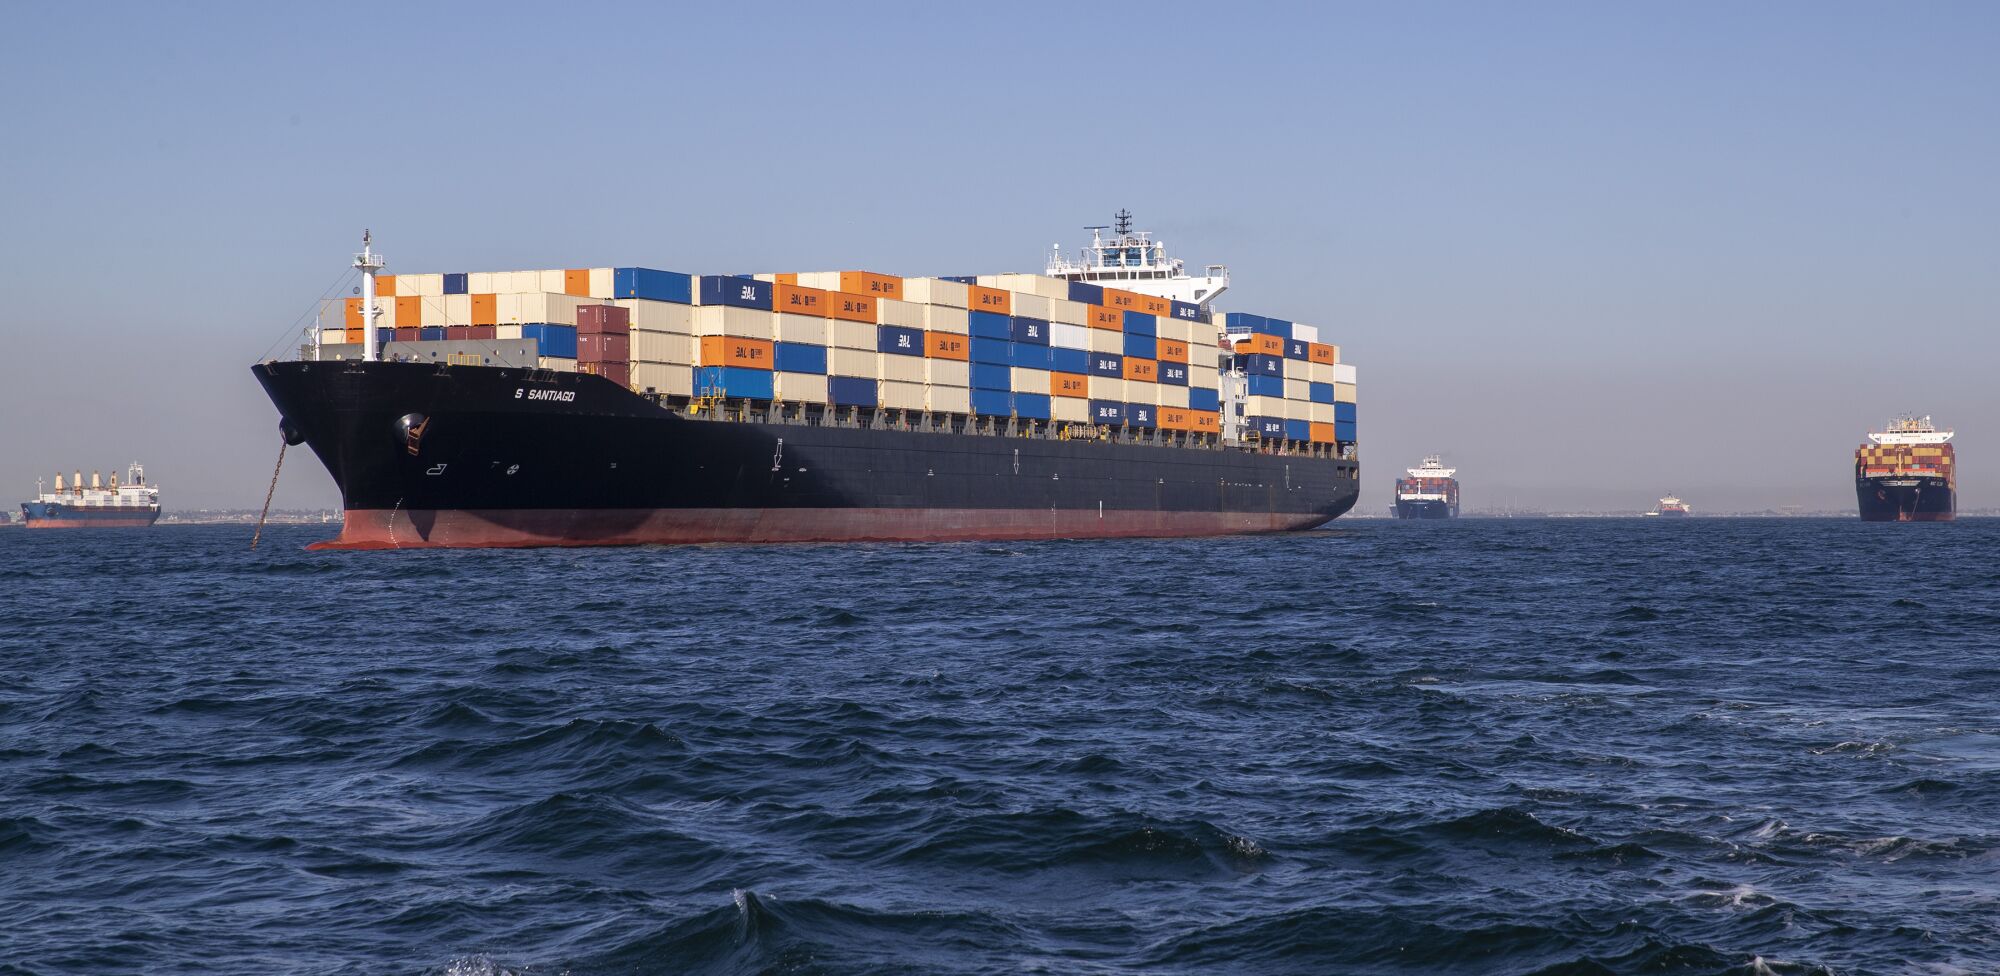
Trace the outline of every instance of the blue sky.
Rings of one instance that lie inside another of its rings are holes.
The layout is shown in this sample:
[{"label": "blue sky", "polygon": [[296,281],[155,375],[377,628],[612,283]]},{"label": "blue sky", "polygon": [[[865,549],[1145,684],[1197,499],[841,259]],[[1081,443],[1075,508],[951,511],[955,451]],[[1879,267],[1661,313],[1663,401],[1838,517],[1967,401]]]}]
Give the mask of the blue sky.
[{"label": "blue sky", "polygon": [[[2000,5],[1536,4],[831,6],[383,6],[360,18],[339,6],[13,7],[0,38],[0,222],[5,334],[17,365],[0,389],[0,484],[25,497],[38,473],[146,460],[175,507],[256,505],[276,449],[274,415],[246,371],[344,267],[364,225],[399,272],[638,264],[698,272],[866,267],[906,275],[1037,269],[1047,247],[1127,206],[1191,263],[1229,263],[1236,284],[1221,306],[1317,323],[1360,369],[1365,506],[1385,506],[1392,476],[1434,450],[1461,467],[1468,505],[1637,510],[1671,489],[1706,509],[1851,507],[1850,453],[1866,429],[1901,411],[1927,411],[1960,430],[1962,507],[2000,507],[2000,398],[1988,376],[2000,361],[2000,58]],[[279,504],[332,504],[325,472],[306,462],[287,472]]]}]

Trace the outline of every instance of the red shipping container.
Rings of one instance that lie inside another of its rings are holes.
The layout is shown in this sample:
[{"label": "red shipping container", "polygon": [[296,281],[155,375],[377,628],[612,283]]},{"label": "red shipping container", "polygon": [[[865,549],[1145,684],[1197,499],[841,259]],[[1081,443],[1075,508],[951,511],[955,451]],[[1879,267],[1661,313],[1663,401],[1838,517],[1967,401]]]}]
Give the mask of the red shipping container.
[{"label": "red shipping container", "polygon": [[586,305],[577,307],[577,328],[579,335],[630,335],[630,313],[628,309],[612,305]]},{"label": "red shipping container", "polygon": [[579,362],[626,363],[630,361],[630,335],[612,334],[579,334],[577,358]]},{"label": "red shipping container", "polygon": [[630,387],[630,363],[620,362],[579,362],[578,368],[580,372],[589,373],[601,376],[621,386]]},{"label": "red shipping container", "polygon": [[467,340],[472,338],[470,326],[450,326],[445,329],[447,340]]},{"label": "red shipping container", "polygon": [[395,342],[415,342],[420,340],[420,329],[416,327],[403,328],[399,327],[393,330]]},{"label": "red shipping container", "polygon": [[470,339],[479,340],[497,340],[497,327],[492,325],[468,327]]}]

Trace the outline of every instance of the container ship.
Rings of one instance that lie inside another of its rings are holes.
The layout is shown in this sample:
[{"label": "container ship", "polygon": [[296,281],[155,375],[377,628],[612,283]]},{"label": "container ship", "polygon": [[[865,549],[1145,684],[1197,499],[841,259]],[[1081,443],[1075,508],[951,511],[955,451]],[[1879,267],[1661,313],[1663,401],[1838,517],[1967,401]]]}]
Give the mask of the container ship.
[{"label": "container ship", "polygon": [[278,409],[286,443],[309,445],[338,485],[346,515],[340,535],[319,548],[385,548],[807,541],[901,541],[1218,535],[1311,529],[1350,510],[1358,494],[1355,369],[1309,324],[1212,308],[1229,283],[1228,268],[1213,264],[1196,276],[1121,212],[1115,228],[1098,227],[1074,261],[1056,250],[1041,273],[912,279],[865,271],[700,276],[638,267],[389,275],[364,234],[358,297],[329,303],[296,360],[259,362],[252,371]]},{"label": "container ship", "polygon": [[160,517],[159,488],[147,483],[143,466],[135,462],[129,466],[126,479],[122,484],[114,470],[106,485],[98,472],[91,472],[89,487],[85,487],[82,473],[77,470],[67,484],[60,472],[54,477],[54,491],[43,491],[44,483],[38,480],[36,498],[21,505],[23,521],[26,528],[135,528],[152,526]]},{"label": "container ship", "polygon": [[1670,518],[1682,518],[1691,516],[1692,512],[1690,505],[1678,497],[1670,494],[1659,499],[1657,508],[1644,514],[1648,516]]},{"label": "container ship", "polygon": [[1425,457],[1419,467],[1407,469],[1408,477],[1395,481],[1395,512],[1399,519],[1437,519],[1456,518],[1459,513],[1459,484],[1455,477],[1455,469],[1444,467],[1439,454]]},{"label": "container ship", "polygon": [[1949,441],[1955,432],[1937,430],[1929,416],[1918,418],[1905,417],[1892,421],[1885,430],[1867,434],[1870,443],[1856,449],[1855,476],[1860,518],[1866,521],[1951,521],[1955,519],[1955,452]]}]

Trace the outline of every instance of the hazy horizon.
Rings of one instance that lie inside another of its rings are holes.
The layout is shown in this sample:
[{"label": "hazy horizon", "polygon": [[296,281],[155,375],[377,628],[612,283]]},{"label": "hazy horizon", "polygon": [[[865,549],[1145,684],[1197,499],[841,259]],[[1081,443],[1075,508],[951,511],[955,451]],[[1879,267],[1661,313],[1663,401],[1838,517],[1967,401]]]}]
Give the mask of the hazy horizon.
[{"label": "hazy horizon", "polygon": [[[1094,8],[1011,6],[1003,19],[914,5],[741,12],[574,6],[549,31],[544,8],[408,9],[359,20],[266,8],[14,8],[0,46],[8,89],[0,183],[8,230],[0,252],[13,375],[0,391],[0,502],[13,509],[42,476],[145,462],[169,510],[258,506],[277,451],[276,415],[247,368],[290,334],[372,227],[392,273],[638,265],[697,273],[865,268],[909,276],[1038,270],[1051,243],[1071,248],[1123,206],[1189,264],[1228,263],[1235,283],[1216,305],[1315,323],[1357,368],[1364,510],[1383,508],[1393,478],[1431,452],[1459,469],[1468,510],[1639,511],[1673,491],[1702,511],[1852,508],[1852,449],[1893,415],[1914,411],[1960,431],[1960,509],[2000,508],[2000,404],[1986,375],[2000,358],[1999,7],[1972,4],[1901,7],[1803,3],[1642,9],[1584,5],[1246,8],[1150,7],[1148,19],[1115,19]],[[309,451],[289,455],[275,506],[334,507],[334,486]]]}]

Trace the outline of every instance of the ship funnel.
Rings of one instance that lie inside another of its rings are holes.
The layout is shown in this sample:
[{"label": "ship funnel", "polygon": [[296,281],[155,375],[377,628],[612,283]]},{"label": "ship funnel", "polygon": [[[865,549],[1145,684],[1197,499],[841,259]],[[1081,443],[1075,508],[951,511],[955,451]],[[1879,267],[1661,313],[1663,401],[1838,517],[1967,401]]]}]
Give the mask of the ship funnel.
[{"label": "ship funnel", "polygon": [[58,472],[55,476],[54,488],[56,493],[61,494],[65,489],[64,477]]},{"label": "ship funnel", "polygon": [[101,472],[93,470],[91,481],[91,488],[94,490],[102,490]]},{"label": "ship funnel", "polygon": [[79,468],[74,473],[73,489],[80,494],[83,490],[83,479]]}]

